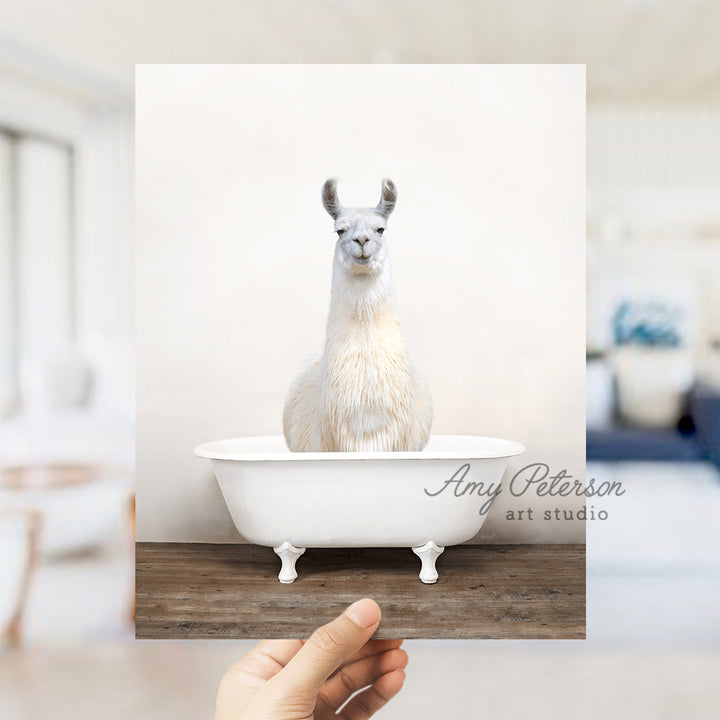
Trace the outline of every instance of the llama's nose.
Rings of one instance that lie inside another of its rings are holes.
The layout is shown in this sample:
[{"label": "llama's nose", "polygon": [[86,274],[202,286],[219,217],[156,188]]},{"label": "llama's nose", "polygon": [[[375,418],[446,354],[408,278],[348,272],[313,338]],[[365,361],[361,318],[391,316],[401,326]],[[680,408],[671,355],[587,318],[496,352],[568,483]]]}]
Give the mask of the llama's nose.
[{"label": "llama's nose", "polygon": [[361,247],[365,245],[369,238],[364,235],[360,235],[353,238],[353,241],[359,244]]}]

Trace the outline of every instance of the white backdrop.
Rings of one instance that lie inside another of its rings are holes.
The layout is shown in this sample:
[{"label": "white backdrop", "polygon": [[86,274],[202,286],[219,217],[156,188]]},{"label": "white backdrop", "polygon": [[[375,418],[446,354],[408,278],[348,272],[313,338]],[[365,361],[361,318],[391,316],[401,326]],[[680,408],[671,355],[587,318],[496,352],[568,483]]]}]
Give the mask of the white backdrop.
[{"label": "white backdrop", "polygon": [[[138,66],[136,81],[136,271],[138,540],[230,542],[239,540],[207,462],[193,457],[193,447],[203,441],[241,435],[280,434],[284,395],[299,364],[321,343],[327,314],[334,240],[332,222],[320,204],[320,187],[327,176],[338,176],[341,201],[347,205],[375,205],[383,175],[394,179],[400,196],[387,231],[399,311],[412,360],[429,381],[434,401],[433,433],[494,435],[524,442],[529,451],[513,468],[538,460],[582,478],[584,473],[585,247],[585,66],[251,66]],[[490,542],[583,541],[584,523],[507,520],[507,509],[581,507],[581,499],[567,502],[501,495],[477,540]]]}]

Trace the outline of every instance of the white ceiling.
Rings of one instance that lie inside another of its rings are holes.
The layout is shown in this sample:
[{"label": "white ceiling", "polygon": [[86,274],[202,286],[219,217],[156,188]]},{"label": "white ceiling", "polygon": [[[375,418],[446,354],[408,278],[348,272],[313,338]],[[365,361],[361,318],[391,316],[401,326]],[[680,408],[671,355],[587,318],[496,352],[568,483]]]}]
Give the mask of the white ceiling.
[{"label": "white ceiling", "polygon": [[511,62],[586,63],[588,67],[588,97],[590,102],[633,102],[720,103],[720,1],[711,0],[500,0],[493,2],[474,0],[231,0],[63,0],[18,0],[0,3],[0,68],[74,90],[132,99],[134,63],[261,62],[411,62]]}]

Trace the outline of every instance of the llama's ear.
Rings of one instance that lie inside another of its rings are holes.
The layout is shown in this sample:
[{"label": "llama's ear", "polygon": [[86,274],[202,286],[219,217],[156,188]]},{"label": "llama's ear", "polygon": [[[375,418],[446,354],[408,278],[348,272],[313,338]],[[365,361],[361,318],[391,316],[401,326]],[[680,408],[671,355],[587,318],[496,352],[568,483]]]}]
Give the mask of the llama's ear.
[{"label": "llama's ear", "polygon": [[376,208],[377,212],[378,212],[387,218],[392,213],[396,203],[397,197],[397,192],[394,183],[389,178],[385,178],[382,180],[381,193],[381,199]]},{"label": "llama's ear", "polygon": [[322,199],[323,205],[327,212],[335,219],[339,216],[342,209],[337,193],[337,178],[331,178],[326,180],[322,189]]}]

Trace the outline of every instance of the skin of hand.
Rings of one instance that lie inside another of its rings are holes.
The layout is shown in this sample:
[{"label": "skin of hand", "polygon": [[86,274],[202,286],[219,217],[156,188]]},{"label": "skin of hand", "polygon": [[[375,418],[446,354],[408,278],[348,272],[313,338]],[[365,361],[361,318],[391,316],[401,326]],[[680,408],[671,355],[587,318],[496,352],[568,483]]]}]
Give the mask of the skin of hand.
[{"label": "skin of hand", "polygon": [[[402,640],[370,640],[380,621],[380,608],[372,599],[365,598],[348,607],[338,618],[316,630],[307,641],[295,640],[264,640],[231,667],[222,679],[217,696],[215,720],[325,720],[338,717],[344,720],[365,720],[373,715],[401,690],[403,684],[408,657],[400,647]],[[348,702],[348,698],[363,689]]]}]

